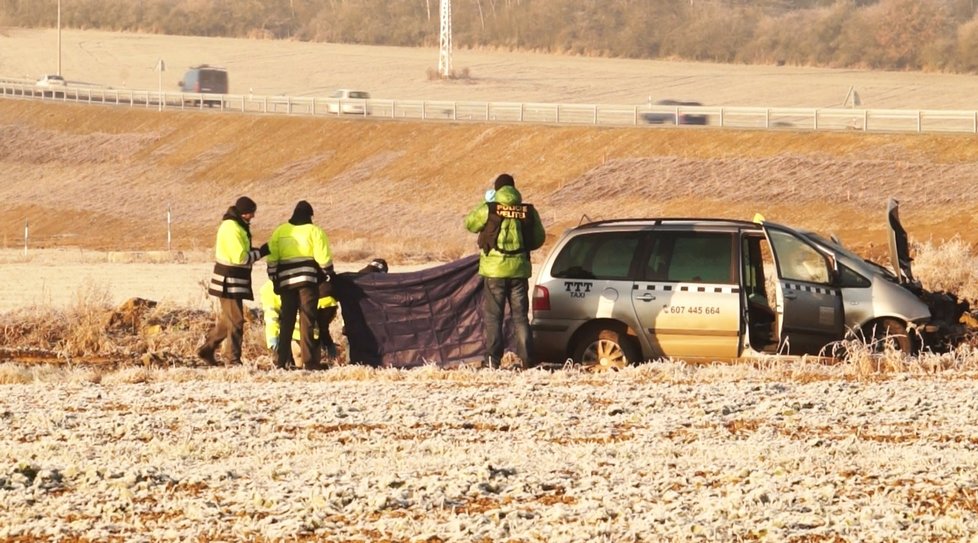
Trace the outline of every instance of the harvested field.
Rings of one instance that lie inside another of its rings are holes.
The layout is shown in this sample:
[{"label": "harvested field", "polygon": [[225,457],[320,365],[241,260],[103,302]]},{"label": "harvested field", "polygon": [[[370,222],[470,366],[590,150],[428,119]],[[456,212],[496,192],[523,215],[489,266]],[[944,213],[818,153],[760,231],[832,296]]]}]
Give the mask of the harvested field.
[{"label": "harvested field", "polygon": [[376,371],[348,367],[317,374],[271,373],[246,370],[33,370],[2,366],[3,394],[4,445],[0,459],[0,539],[18,541],[166,540],[431,541],[538,541],[545,542],[744,540],[809,541],[963,541],[978,530],[978,425],[974,400],[976,360],[951,375],[905,374],[892,379],[856,379],[851,369],[807,365],[695,368],[673,363],[653,364],[613,374],[591,375],[568,371]]}]

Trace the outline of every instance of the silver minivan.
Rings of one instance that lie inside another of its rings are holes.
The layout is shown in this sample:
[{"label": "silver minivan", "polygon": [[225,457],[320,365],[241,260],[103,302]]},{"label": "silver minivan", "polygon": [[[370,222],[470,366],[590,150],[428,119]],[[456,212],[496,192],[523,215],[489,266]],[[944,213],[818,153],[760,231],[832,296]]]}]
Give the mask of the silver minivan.
[{"label": "silver minivan", "polygon": [[537,359],[557,363],[570,359],[586,366],[619,367],[645,360],[668,358],[695,361],[733,360],[767,354],[798,355],[831,355],[830,344],[853,335],[892,341],[898,349],[909,351],[919,348],[927,335],[937,333],[931,311],[911,273],[908,243],[898,217],[898,205],[892,200],[888,210],[894,267],[890,270],[857,256],[835,241],[813,233],[757,219],[753,222],[721,219],[618,219],[584,224],[565,233],[547,258],[535,283],[531,322]]}]

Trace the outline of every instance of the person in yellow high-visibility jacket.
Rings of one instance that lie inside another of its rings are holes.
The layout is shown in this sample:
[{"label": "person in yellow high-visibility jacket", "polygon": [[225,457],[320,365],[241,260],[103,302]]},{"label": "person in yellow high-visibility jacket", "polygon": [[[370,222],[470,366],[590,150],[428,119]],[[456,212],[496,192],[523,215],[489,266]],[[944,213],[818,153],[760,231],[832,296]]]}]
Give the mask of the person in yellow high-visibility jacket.
[{"label": "person in yellow high-visibility jacket", "polygon": [[225,339],[224,356],[225,365],[240,365],[244,325],[243,300],[253,300],[251,279],[252,264],[268,254],[267,244],[257,248],[253,247],[250,224],[256,213],[257,205],[252,199],[242,195],[224,214],[215,240],[215,263],[208,287],[208,294],[219,298],[221,310],[216,322],[207,334],[204,343],[197,350],[197,355],[209,365],[218,365],[214,353]]},{"label": "person in yellow high-visibility jacket", "polygon": [[[277,354],[280,347],[280,330],[281,296],[274,292],[274,285],[272,281],[267,281],[260,289],[260,299],[263,311],[263,317],[265,325],[266,346]],[[338,311],[338,304],[334,297],[326,296],[318,299],[317,310],[317,324],[314,333],[328,358],[334,359],[337,355],[337,347],[328,330],[328,325],[335,317]],[[297,327],[293,330],[292,339],[294,343],[298,343],[301,337],[299,328]],[[318,325],[321,321],[327,324],[325,334],[320,330]]]},{"label": "person in yellow high-visibility jacket", "polygon": [[[314,209],[306,200],[298,202],[289,221],[281,224],[274,230],[268,242],[269,250],[267,271],[275,290],[281,297],[280,330],[280,346],[291,341],[298,314],[300,330],[300,354],[303,368],[309,370],[321,369],[320,358],[320,348],[312,332],[320,316],[317,312],[318,299],[330,296],[335,277],[332,256],[328,238],[324,231],[312,222]],[[290,349],[280,348],[277,353],[276,366],[281,369],[287,369],[296,365]],[[319,322],[319,329],[328,329],[325,323]]]}]

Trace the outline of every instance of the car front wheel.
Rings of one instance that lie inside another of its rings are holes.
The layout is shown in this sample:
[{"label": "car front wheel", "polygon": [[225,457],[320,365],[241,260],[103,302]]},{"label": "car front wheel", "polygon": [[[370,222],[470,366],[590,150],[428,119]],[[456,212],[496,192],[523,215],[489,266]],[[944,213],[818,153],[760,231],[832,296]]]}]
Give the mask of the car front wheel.
[{"label": "car front wheel", "polygon": [[913,348],[913,344],[906,324],[898,319],[888,318],[883,318],[866,326],[864,332],[864,337],[869,341],[874,352],[883,352],[887,345],[891,345],[893,349],[905,353],[911,353]]},{"label": "car front wheel", "polygon": [[587,369],[594,371],[600,371],[617,370],[638,362],[641,356],[639,350],[632,339],[622,329],[608,328],[598,328],[586,334],[577,343],[574,350],[573,359]]}]

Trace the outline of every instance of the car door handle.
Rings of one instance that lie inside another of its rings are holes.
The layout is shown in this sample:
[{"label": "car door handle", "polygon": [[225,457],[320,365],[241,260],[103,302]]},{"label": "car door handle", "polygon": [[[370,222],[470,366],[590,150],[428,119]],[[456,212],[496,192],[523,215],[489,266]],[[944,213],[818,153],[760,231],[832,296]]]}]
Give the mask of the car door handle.
[{"label": "car door handle", "polygon": [[646,301],[646,302],[655,300],[656,298],[655,296],[649,293],[646,293],[636,296],[636,299],[642,301]]},{"label": "car door handle", "polygon": [[788,299],[792,299],[792,300],[797,298],[797,294],[795,293],[791,293],[787,292],[784,294],[784,298]]}]

